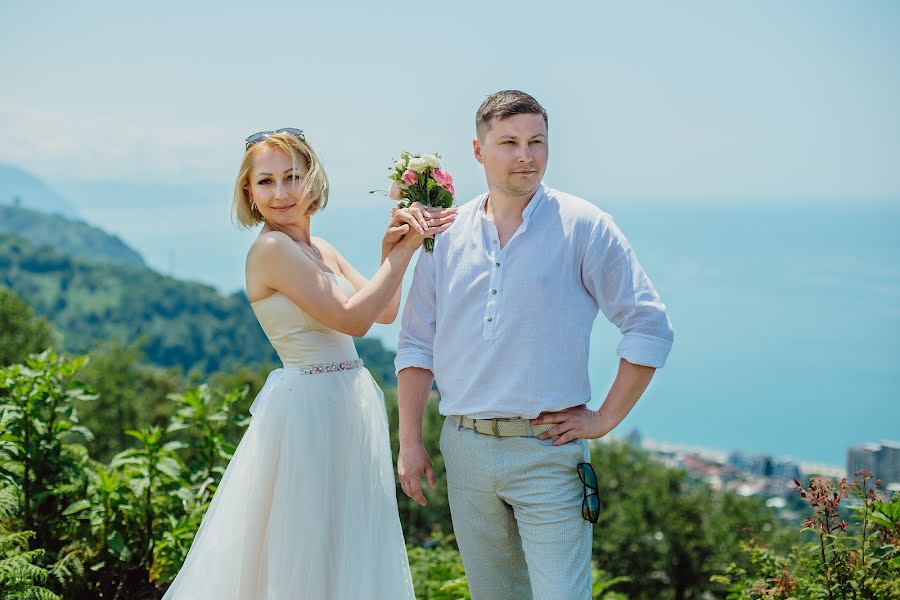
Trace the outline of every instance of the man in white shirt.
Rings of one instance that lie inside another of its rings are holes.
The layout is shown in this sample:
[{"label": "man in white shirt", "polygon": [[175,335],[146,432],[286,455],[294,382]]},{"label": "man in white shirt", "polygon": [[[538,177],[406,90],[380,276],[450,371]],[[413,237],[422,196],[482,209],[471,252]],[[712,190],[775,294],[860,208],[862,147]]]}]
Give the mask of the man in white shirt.
[{"label": "man in white shirt", "polygon": [[[421,252],[403,317],[396,361],[400,417],[399,479],[405,493],[424,506],[421,476],[434,488],[432,462],[422,443],[422,414],[434,379],[441,393],[440,412],[446,416],[441,436],[453,526],[474,600],[549,600],[590,599],[592,525],[582,516],[586,490],[575,468],[590,457],[586,439],[604,437],[628,414],[668,355],[674,336],[664,307],[626,239],[608,215],[586,201],[545,186],[542,181],[548,158],[547,113],[534,98],[520,91],[501,91],[487,98],[476,113],[475,157],[484,167],[489,192],[462,206],[452,227],[436,239],[433,253]],[[591,327],[599,309],[622,333],[618,374],[602,406],[596,412],[585,407],[590,398],[588,356]]]}]

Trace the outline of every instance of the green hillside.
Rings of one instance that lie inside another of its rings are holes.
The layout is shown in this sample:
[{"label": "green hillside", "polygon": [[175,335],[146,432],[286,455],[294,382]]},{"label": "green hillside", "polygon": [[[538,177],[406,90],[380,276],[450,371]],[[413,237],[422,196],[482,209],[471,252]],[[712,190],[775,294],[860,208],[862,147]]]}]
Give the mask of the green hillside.
[{"label": "green hillside", "polygon": [[[47,246],[37,246],[20,237],[0,233],[0,285],[10,288],[27,301],[39,315],[46,317],[60,334],[63,348],[73,352],[85,352],[110,339],[129,341],[144,339],[143,350],[148,360],[162,366],[179,366],[187,370],[197,368],[207,373],[278,362],[277,358],[259,326],[244,293],[223,296],[211,286],[175,279],[143,267],[104,263],[77,258]],[[357,342],[360,354],[370,368],[386,383],[393,384],[392,355],[377,340],[365,339]]]},{"label": "green hillside", "polygon": [[36,245],[47,244],[66,254],[85,259],[128,265],[138,267],[145,265],[141,255],[117,237],[86,223],[17,206],[0,206],[0,232],[19,236]]}]

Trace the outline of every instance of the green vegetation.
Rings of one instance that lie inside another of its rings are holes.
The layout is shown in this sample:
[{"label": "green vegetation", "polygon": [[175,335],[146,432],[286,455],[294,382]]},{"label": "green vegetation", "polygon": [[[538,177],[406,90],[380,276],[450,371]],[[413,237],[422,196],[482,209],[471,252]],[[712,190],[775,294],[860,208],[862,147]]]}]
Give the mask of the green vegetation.
[{"label": "green vegetation", "polygon": [[145,264],[140,254],[117,237],[87,223],[20,207],[0,205],[0,233],[4,233],[19,236],[38,246],[48,245],[61,252],[82,259],[139,267]]},{"label": "green vegetation", "polygon": [[[0,370],[0,422],[4,426],[0,446],[0,555],[0,576],[4,588],[39,594],[44,587],[65,598],[157,598],[177,573],[248,419],[234,407],[246,400],[247,387],[222,393],[203,384],[169,396],[172,412],[164,427],[150,425],[126,432],[135,443],[106,461],[92,460],[86,447],[94,435],[81,424],[79,410],[99,400],[79,379],[88,357],[69,359],[47,351]],[[414,565],[419,578],[433,567],[454,575],[453,585],[436,582],[429,598],[448,598],[449,589],[459,589],[459,559],[449,540],[432,550],[410,549],[422,564]]]},{"label": "green vegetation", "polygon": [[[169,396],[170,415],[164,426],[150,425],[126,432],[135,444],[104,461],[94,460],[87,451],[94,434],[82,424],[80,412],[101,401],[81,380],[88,357],[70,359],[47,351],[0,370],[0,422],[4,427],[0,445],[0,568],[3,593],[21,593],[20,597],[113,598],[158,598],[177,572],[247,422],[246,413],[234,408],[247,402],[247,387],[222,393],[202,384]],[[460,559],[449,531],[449,514],[444,500],[425,510],[404,509],[411,565],[420,598],[437,599],[469,598]],[[598,573],[596,598],[619,598],[608,590],[622,581]],[[435,454],[439,421],[431,408],[426,439]],[[396,417],[396,403],[390,394],[389,412]],[[141,401],[139,397],[121,397],[124,402]]]},{"label": "green vegetation", "polygon": [[595,527],[594,556],[599,566],[611,573],[632,578],[616,587],[630,598],[677,599],[700,598],[704,592],[717,591],[716,587],[710,585],[709,578],[740,558],[738,541],[754,534],[783,548],[787,541],[779,531],[779,526],[759,499],[743,498],[730,493],[716,492],[704,484],[687,484],[687,472],[669,468],[650,459],[645,452],[621,442],[613,441],[593,447],[592,461],[598,476],[602,516]]},{"label": "green vegetation", "polygon": [[[84,261],[62,253],[47,246],[38,247],[20,238],[0,234],[0,285],[12,289],[40,314],[49,320],[60,334],[62,349],[76,353],[85,352],[112,340],[127,345],[140,341],[141,351],[151,363],[164,367],[179,367],[186,372],[195,369],[206,374],[277,363],[277,356],[256,321],[245,295],[239,292],[225,297],[210,286],[167,277],[146,268]],[[393,357],[377,340],[367,339],[358,342],[359,354],[382,382],[393,385]]]},{"label": "green vegetation", "polygon": [[75,352],[83,352],[107,340],[133,341],[143,339],[145,353],[150,361],[161,366],[179,366],[187,370],[195,368],[207,373],[247,364],[275,361],[275,355],[253,315],[246,298],[241,294],[223,297],[213,287],[167,277],[145,268],[85,261],[61,253],[47,246],[37,247],[19,238],[0,235],[0,283],[12,289],[50,321],[61,335],[64,349]]},{"label": "green vegetation", "polygon": [[8,289],[0,287],[0,331],[2,335],[0,339],[0,366],[10,364],[29,354],[39,352],[56,345],[57,341],[54,336],[52,328],[46,320],[36,316],[31,307],[17,295]]},{"label": "green vegetation", "polygon": [[[851,483],[845,478],[836,484],[825,478],[812,478],[807,487],[794,480],[800,496],[808,504],[810,515],[803,524],[810,540],[804,545],[799,545],[786,552],[780,552],[753,538],[739,543],[744,562],[729,565],[724,575],[714,576],[712,580],[727,586],[729,599],[739,600],[808,598],[834,600],[862,599],[883,600],[900,598],[900,494],[895,494],[889,502],[879,492],[883,482],[872,480],[872,473],[859,470]],[[850,502],[851,524],[844,517],[844,501]]]},{"label": "green vegetation", "polygon": [[[146,424],[126,433],[134,444],[105,460],[95,460],[87,450],[94,437],[80,416],[102,400],[80,380],[87,369],[87,358],[68,359],[48,351],[0,370],[0,476],[5,482],[0,489],[0,580],[5,588],[48,596],[46,590],[67,598],[156,598],[176,574],[246,422],[247,386],[227,392],[202,384],[169,395],[163,425]],[[840,539],[844,526],[818,508],[833,491],[804,491],[817,499],[808,529],[829,523],[814,546],[821,544],[828,558],[818,567],[809,552],[805,562],[783,558],[787,540],[797,547],[797,536],[772,520],[758,501],[717,493],[702,485],[685,486],[685,473],[656,464],[640,451],[618,442],[595,445],[592,458],[600,476],[603,516],[595,530],[594,559],[598,570],[594,598],[699,598],[730,593],[730,598],[788,598],[792,595],[759,595],[760,588],[827,590],[821,583],[831,577],[833,589],[852,590],[854,581],[867,594],[803,596],[829,598],[889,598],[897,590],[900,502],[888,503],[871,495],[860,514],[865,541],[850,546]],[[439,488],[424,510],[401,496],[401,514],[419,598],[468,598],[462,567],[454,545],[437,440],[440,421],[432,401],[425,422],[425,440],[438,468]],[[392,431],[396,431],[396,396],[388,389],[387,402]],[[120,397],[123,403],[141,403],[140,391],[126,385],[137,395]],[[236,378],[262,383],[249,371]],[[100,437],[112,434],[108,426]]]},{"label": "green vegetation", "polygon": [[23,599],[46,600],[59,600],[58,596],[45,587],[49,575],[47,570],[35,563],[45,554],[42,549],[29,550],[29,540],[34,537],[34,531],[21,531],[16,519],[20,511],[20,489],[0,479],[0,600],[19,600]]}]

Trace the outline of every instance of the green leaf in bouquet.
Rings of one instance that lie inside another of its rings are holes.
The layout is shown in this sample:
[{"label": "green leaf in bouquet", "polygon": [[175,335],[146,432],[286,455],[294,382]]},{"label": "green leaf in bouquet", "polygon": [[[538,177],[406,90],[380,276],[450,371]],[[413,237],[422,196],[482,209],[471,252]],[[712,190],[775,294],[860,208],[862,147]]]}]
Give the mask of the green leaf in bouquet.
[{"label": "green leaf in bouquet", "polygon": [[448,191],[440,187],[434,206],[439,206],[445,208],[450,208],[453,204],[453,195]]}]

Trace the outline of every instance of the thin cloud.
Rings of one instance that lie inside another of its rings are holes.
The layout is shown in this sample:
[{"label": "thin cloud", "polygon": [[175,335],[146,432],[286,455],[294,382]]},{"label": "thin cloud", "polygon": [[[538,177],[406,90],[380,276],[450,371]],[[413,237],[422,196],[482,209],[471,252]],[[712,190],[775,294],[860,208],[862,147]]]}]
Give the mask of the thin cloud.
[{"label": "thin cloud", "polygon": [[0,105],[0,161],[20,166],[45,177],[54,179],[156,181],[178,182],[222,179],[222,174],[233,169],[242,148],[234,148],[234,135],[225,128],[202,127],[131,121],[108,117],[32,109],[19,106]]}]

